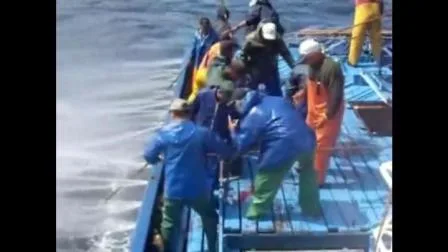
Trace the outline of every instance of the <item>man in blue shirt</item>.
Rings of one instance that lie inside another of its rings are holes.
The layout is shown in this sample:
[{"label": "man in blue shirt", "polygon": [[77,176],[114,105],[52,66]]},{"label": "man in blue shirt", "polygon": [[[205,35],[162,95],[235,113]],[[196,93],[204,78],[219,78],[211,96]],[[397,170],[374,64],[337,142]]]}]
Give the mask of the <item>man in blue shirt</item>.
[{"label": "man in blue shirt", "polygon": [[[299,115],[292,104],[282,97],[272,96],[268,96],[258,91],[250,91],[246,93],[242,92],[240,97],[234,97],[238,100],[236,105],[241,115],[241,122],[238,129],[236,127],[237,123],[233,122],[229,119],[228,125],[231,132],[233,142],[237,150],[238,154],[242,154],[254,148],[259,146],[260,152],[257,165],[258,171],[254,180],[254,186],[253,199],[246,213],[246,217],[250,219],[256,219],[262,217],[266,212],[270,210],[275,196],[284,178],[295,162],[299,160],[301,166],[306,166],[305,170],[313,172],[313,151],[315,147],[315,141],[314,136],[306,124],[304,118]],[[319,205],[304,204],[303,199],[299,198],[300,205],[307,208],[302,210],[307,214],[314,215],[319,209]]]},{"label": "man in blue shirt", "polygon": [[201,17],[199,21],[199,29],[195,32],[194,37],[192,50],[191,54],[194,60],[194,70],[197,70],[201,62],[203,57],[212,45],[219,41],[219,36],[213,28],[209,19],[205,17]]},{"label": "man in blue shirt", "polygon": [[172,236],[176,228],[180,225],[180,221],[182,214],[182,210],[184,206],[190,207],[198,213],[201,217],[208,244],[209,251],[216,251],[217,229],[218,216],[211,202],[210,195],[210,189],[207,183],[207,174],[206,157],[207,153],[216,153],[219,157],[228,158],[233,154],[232,148],[224,143],[222,140],[213,133],[205,128],[198,126],[189,120],[189,115],[190,109],[188,103],[182,99],[175,99],[170,107],[170,111],[172,119],[170,123],[162,127],[155,135],[153,139],[146,147],[144,153],[145,160],[150,164],[155,164],[161,161],[164,161],[164,173],[165,177],[164,192],[164,204],[162,217],[161,232],[165,250],[174,251],[173,247],[177,238]]},{"label": "man in blue shirt", "polygon": [[[225,86],[221,87],[215,87],[213,86],[202,89],[192,104],[192,119],[198,124],[209,129],[219,135],[221,139],[230,144],[231,142],[230,132],[227,126],[227,119],[229,115],[233,119],[238,119],[239,115],[234,106],[233,103],[228,104],[234,88]],[[241,173],[241,158],[236,158],[233,160],[226,160],[224,163],[224,176],[239,176]],[[216,189],[218,185],[218,173],[216,169],[218,165],[216,158],[210,156],[209,161],[210,169],[212,172],[211,176],[213,179],[213,188]]]}]

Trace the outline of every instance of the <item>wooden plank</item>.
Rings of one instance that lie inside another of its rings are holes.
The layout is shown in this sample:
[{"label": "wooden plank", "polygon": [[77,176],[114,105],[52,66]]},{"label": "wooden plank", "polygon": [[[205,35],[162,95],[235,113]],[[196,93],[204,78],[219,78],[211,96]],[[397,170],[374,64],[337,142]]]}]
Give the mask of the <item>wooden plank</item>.
[{"label": "wooden plank", "polygon": [[[352,28],[338,28],[318,29],[307,28],[305,29],[299,30],[298,35],[299,36],[351,36],[352,34]],[[388,37],[392,36],[392,31],[390,30],[382,30],[381,33],[383,37]]]},{"label": "wooden plank", "polygon": [[[354,175],[358,177],[361,184],[366,197],[370,202],[372,206],[378,204],[382,204],[381,200],[384,196],[384,190],[381,189],[379,184],[377,180],[368,170],[367,166],[369,161],[364,160],[361,156],[361,153],[367,150],[362,150],[358,152],[345,152],[344,154],[348,162],[350,162],[353,168]],[[343,144],[347,147],[348,145],[353,146],[359,146],[356,138],[350,137],[350,142]],[[349,126],[345,122],[342,127],[342,134],[348,134],[347,130]],[[352,127],[355,125],[351,125]]]},{"label": "wooden plank", "polygon": [[274,200],[273,207],[275,230],[276,233],[292,233],[292,227],[287,209],[287,205],[284,199],[282,189],[283,188],[279,188]]},{"label": "wooden plank", "polygon": [[291,174],[295,183],[292,191],[294,196],[292,196],[297,198],[297,204],[296,204],[299,215],[298,217],[302,224],[302,226],[306,228],[307,229],[302,231],[317,232],[329,232],[328,226],[327,225],[325,221],[325,218],[322,211],[321,210],[321,215],[314,218],[307,217],[302,214],[302,211],[299,204],[298,199],[300,191],[299,184],[299,176],[300,176],[297,172],[295,168],[291,169]]},{"label": "wooden plank", "polygon": [[285,214],[284,221],[288,222],[292,232],[301,230],[300,226],[300,222],[296,220],[293,220],[294,208],[297,208],[298,200],[298,199],[295,200],[289,197],[287,199],[285,191],[289,189],[287,188],[286,184],[288,183],[283,183],[281,186],[280,190],[282,195],[285,208]]},{"label": "wooden plank", "polygon": [[284,196],[285,202],[291,223],[292,228],[294,232],[305,232],[310,230],[307,223],[303,221],[301,210],[299,204],[299,198],[298,185],[296,181],[294,180],[294,176],[291,170],[287,176],[282,184],[282,189]]},{"label": "wooden plank", "polygon": [[356,174],[354,170],[353,165],[349,159],[345,156],[341,156],[342,154],[333,157],[336,166],[339,172],[344,178],[346,184],[350,194],[353,200],[357,202],[358,206],[366,215],[369,220],[369,225],[372,225],[378,221],[381,215],[382,206],[377,204],[372,204],[376,200],[369,199],[370,194],[365,192],[362,186],[359,178]]},{"label": "wooden plank", "polygon": [[[386,201],[388,194],[388,188],[381,176],[379,170],[380,163],[378,159],[378,151],[382,151],[375,148],[370,148],[365,151],[357,154],[348,156],[348,160],[353,163],[355,168],[354,171],[361,179],[366,196],[368,196],[371,205],[374,209],[378,219],[373,219],[374,225],[380,222],[386,210]],[[344,119],[347,123],[343,125],[343,132],[351,138],[350,141],[355,142],[358,146],[360,141],[364,141],[371,144],[382,147],[388,143],[383,140],[387,137],[377,137],[373,138],[365,131],[358,127],[352,127],[357,124],[361,125],[361,119],[355,116],[355,112],[348,109]],[[372,189],[375,189],[376,195],[372,194]]]},{"label": "wooden plank", "polygon": [[330,172],[328,172],[326,178],[325,187],[320,189],[320,193],[321,205],[324,217],[329,231],[348,231],[348,226],[343,217],[337,201],[333,196],[331,191],[332,189],[332,184],[337,184],[337,178]]},{"label": "wooden plank", "polygon": [[[347,187],[347,181],[337,168],[336,160],[332,157],[330,160],[329,172],[332,172],[336,178],[338,178],[337,184],[330,185],[331,192],[338,205],[342,215],[346,223],[349,230],[357,231],[362,230],[368,229],[370,224],[369,220],[365,215],[359,208],[359,205],[351,196],[350,190]],[[371,209],[369,204],[366,209]]]},{"label": "wooden plank", "polygon": [[335,159],[335,162],[343,176],[345,177],[346,182],[349,189],[350,196],[352,200],[356,202],[357,206],[360,210],[367,218],[368,222],[366,227],[371,227],[379,221],[381,217],[381,211],[383,206],[379,204],[372,204],[366,196],[361,185],[359,180],[355,177],[353,175],[352,167],[349,165],[342,165],[341,159]]},{"label": "wooden plank", "polygon": [[239,199],[240,191],[239,184],[238,180],[233,180],[225,184],[226,188],[226,193],[223,204],[224,204],[223,208],[224,222],[224,232],[227,233],[241,232],[241,218],[240,197]]},{"label": "wooden plank", "polygon": [[250,178],[249,170],[248,165],[250,165],[248,159],[245,157],[246,165],[243,169],[241,179],[238,180],[239,186],[239,190],[240,188],[239,194],[241,214],[241,233],[255,233],[257,229],[256,225],[256,221],[250,220],[245,217],[248,207],[251,202],[252,196],[251,198],[252,193],[251,190],[252,182]]},{"label": "wooden plank", "polygon": [[[360,152],[358,154],[362,160],[366,163],[366,166],[360,168],[366,168],[366,171],[370,172],[375,179],[377,183],[377,190],[379,191],[388,190],[388,188],[381,176],[379,172],[379,167],[381,164],[379,160],[379,156],[378,152],[380,152],[385,148],[391,146],[387,139],[389,137],[373,137],[365,130],[360,127],[349,127],[349,125],[362,125],[362,122],[360,118],[358,118],[353,110],[346,110],[344,117],[344,119],[347,123],[343,125],[343,131],[345,134],[344,138],[348,141],[353,142],[357,145],[360,145],[359,142],[367,144],[371,144],[372,148],[367,148],[366,151]],[[383,160],[383,162],[390,161],[388,160]]]}]

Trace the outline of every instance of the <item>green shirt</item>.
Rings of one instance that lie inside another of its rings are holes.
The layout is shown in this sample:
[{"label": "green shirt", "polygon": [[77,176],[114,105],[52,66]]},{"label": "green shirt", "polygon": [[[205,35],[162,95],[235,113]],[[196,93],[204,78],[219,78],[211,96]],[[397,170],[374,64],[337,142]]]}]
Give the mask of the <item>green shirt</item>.
[{"label": "green shirt", "polygon": [[327,108],[327,118],[331,119],[338,111],[341,104],[343,100],[344,94],[344,78],[341,66],[340,64],[329,57],[326,57],[321,65],[317,68],[309,67],[309,78],[316,81],[321,82],[324,87],[327,91],[328,95]]},{"label": "green shirt", "polygon": [[223,74],[226,66],[225,58],[221,56],[217,56],[212,62],[208,70],[207,77],[207,84],[206,84],[208,87],[213,86],[217,86],[224,90],[233,90],[234,88],[233,81],[228,79],[224,78]]}]

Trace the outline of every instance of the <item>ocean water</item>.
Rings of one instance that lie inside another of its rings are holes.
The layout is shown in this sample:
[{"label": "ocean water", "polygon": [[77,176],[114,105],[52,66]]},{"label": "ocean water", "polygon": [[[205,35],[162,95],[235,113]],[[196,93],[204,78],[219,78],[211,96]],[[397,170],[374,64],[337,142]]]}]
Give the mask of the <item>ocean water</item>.
[{"label": "ocean water", "polygon": [[[154,130],[161,126],[166,114],[165,110],[174,93],[167,88],[177,76],[185,47],[190,45],[197,20],[202,16],[215,17],[216,0],[164,0],[154,1],[132,0],[57,0],[57,196],[57,219],[56,223],[57,237],[57,251],[128,251],[129,237],[133,229],[151,167],[141,172],[143,146]],[[289,32],[308,27],[347,27],[352,23],[353,13],[352,0],[272,0],[281,16],[282,23]],[[248,0],[227,0],[227,5],[231,11],[231,20],[234,25],[241,20],[247,10]],[[385,27],[391,27],[391,1],[386,4]],[[120,191],[109,200],[104,200],[118,187]]]}]

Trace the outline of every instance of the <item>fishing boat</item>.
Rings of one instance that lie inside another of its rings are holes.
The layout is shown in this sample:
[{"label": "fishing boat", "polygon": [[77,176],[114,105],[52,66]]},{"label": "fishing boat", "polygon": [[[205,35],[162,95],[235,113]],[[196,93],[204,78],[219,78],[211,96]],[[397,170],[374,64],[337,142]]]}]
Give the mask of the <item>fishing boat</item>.
[{"label": "fishing boat", "polygon": [[[297,61],[298,57],[298,46],[304,38],[313,37],[324,45],[326,54],[341,63],[345,77],[345,96],[346,104],[341,133],[331,159],[325,186],[320,191],[321,215],[317,218],[303,217],[298,201],[299,188],[298,183],[300,174],[292,169],[285,179],[267,216],[256,221],[247,220],[244,215],[250,201],[250,190],[254,176],[256,156],[245,156],[243,174],[239,179],[230,180],[223,184],[218,194],[220,206],[219,211],[219,251],[273,250],[330,250],[353,249],[368,251],[391,251],[383,237],[385,233],[391,236],[391,194],[392,126],[392,31],[382,31],[384,42],[382,53],[381,67],[373,61],[367,40],[358,66],[352,67],[346,63],[350,29],[307,29],[299,31],[294,43],[289,43],[289,49]],[[135,230],[132,238],[131,251],[136,252],[156,251],[153,242],[154,232],[160,225],[160,209],[163,179],[163,164],[153,168],[139,213]],[[185,208],[177,236],[177,251],[198,252],[207,250],[207,245],[200,218],[195,212]],[[183,98],[187,97],[191,88],[191,55],[187,55],[182,66],[182,72],[175,86],[175,96]],[[279,73],[283,82],[288,78],[291,71],[284,60],[279,58]]]}]

